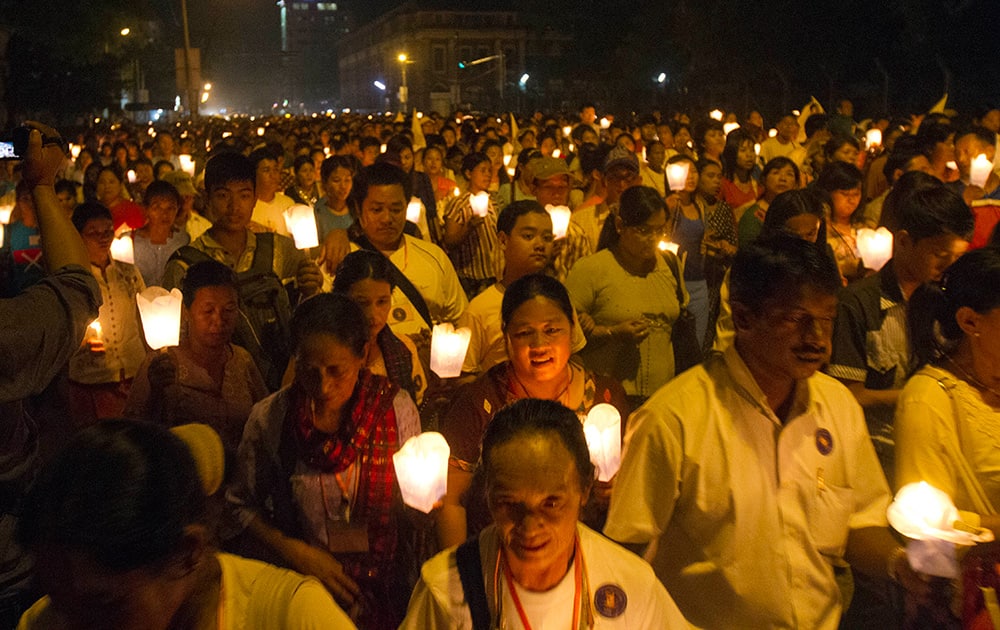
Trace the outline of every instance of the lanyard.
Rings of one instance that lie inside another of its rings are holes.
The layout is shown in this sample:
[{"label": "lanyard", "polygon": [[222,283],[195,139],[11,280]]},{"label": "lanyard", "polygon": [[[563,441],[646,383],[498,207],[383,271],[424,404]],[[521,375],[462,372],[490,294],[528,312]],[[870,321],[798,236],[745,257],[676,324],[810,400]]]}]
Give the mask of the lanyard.
[{"label": "lanyard", "polygon": [[[574,579],[575,583],[573,620],[571,630],[578,630],[580,621],[580,607],[583,590],[587,592],[587,626],[592,629],[594,625],[593,614],[589,606],[590,600],[589,586],[585,564],[579,539],[577,534],[574,547]],[[497,603],[497,610],[498,620],[502,620],[502,596],[496,591],[499,587],[499,574],[502,564],[503,574],[522,625],[525,630],[532,630],[529,620],[524,610],[516,591],[514,579],[508,563],[502,561],[502,547],[498,552],[497,564],[494,575],[495,592],[494,596]]]}]

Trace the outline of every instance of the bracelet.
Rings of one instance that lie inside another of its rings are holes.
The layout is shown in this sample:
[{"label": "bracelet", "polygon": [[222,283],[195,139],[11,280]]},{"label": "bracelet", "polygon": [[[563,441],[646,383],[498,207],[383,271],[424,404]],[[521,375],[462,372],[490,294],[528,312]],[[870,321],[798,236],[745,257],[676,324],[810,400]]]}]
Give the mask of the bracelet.
[{"label": "bracelet", "polygon": [[898,546],[888,555],[886,570],[887,568],[887,574],[891,581],[895,582],[899,581],[898,571],[896,566],[900,557],[904,557],[906,554],[906,550],[903,546]]}]

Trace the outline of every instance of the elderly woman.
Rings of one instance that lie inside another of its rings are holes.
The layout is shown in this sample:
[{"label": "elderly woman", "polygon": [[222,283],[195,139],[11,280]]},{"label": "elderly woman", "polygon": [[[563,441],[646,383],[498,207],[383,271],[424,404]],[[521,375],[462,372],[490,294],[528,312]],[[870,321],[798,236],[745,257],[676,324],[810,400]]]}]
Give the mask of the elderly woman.
[{"label": "elderly woman", "polygon": [[[565,288],[555,279],[542,275],[527,275],[513,282],[505,291],[501,308],[501,322],[510,360],[495,366],[458,391],[450,408],[441,421],[441,431],[451,446],[448,489],[443,506],[437,516],[438,538],[443,548],[460,543],[471,533],[476,533],[490,521],[484,506],[470,489],[484,431],[497,411],[508,403],[524,398],[535,398],[555,401],[574,411],[582,418],[598,403],[609,402],[618,408],[624,420],[629,410],[620,384],[610,378],[591,372],[570,361],[573,321],[573,309]],[[594,506],[595,523],[601,520],[606,504]]]},{"label": "elderly woman", "polygon": [[18,534],[19,542],[34,553],[38,586],[47,594],[24,614],[18,627],[24,630],[197,630],[208,627],[224,629],[349,628],[355,627],[317,580],[212,549],[205,497],[217,489],[224,473],[219,437],[203,425],[188,425],[169,431],[153,424],[113,419],[80,432],[43,471],[24,503]]},{"label": "elderly woman", "polygon": [[602,627],[674,629],[688,627],[680,612],[646,563],[578,522],[594,481],[594,469],[580,422],[572,411],[554,401],[520,400],[498,412],[483,438],[480,474],[484,479],[486,501],[495,524],[459,547],[444,551],[425,564],[401,629],[550,627],[567,628],[594,627],[599,618]]},{"label": "elderly woman", "polygon": [[410,395],[385,378],[365,369],[371,328],[361,309],[350,298],[339,294],[322,294],[301,303],[290,321],[297,368],[293,383],[257,404],[251,412],[238,452],[239,475],[227,494],[240,524],[245,527],[250,537],[284,564],[304,574],[315,576],[350,610],[362,628],[377,630],[397,627],[404,610],[393,605],[400,590],[407,590],[398,541],[400,502],[392,456],[407,439],[421,432],[418,413]]},{"label": "elderly woman", "polygon": [[[674,357],[671,339],[672,328],[680,313],[679,293],[686,296],[682,277],[678,277],[658,248],[658,241],[668,233],[667,209],[664,201],[653,188],[635,186],[622,193],[618,214],[609,219],[604,234],[610,234],[610,247],[578,261],[570,271],[566,284],[574,306],[588,335],[587,346],[581,354],[586,366],[596,372],[609,374],[622,383],[634,408],[674,376]],[[677,156],[671,159],[688,159]]]}]

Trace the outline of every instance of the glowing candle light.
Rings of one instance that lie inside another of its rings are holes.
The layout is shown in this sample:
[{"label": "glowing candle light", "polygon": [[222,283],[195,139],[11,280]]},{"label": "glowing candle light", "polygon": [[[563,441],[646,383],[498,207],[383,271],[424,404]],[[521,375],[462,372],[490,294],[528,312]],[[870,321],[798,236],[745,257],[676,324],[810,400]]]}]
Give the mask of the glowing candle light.
[{"label": "glowing candle light", "polygon": [[436,324],[432,331],[430,366],[433,371],[441,378],[459,377],[471,337],[471,328],[460,328],[456,330],[451,323]]},{"label": "glowing candle light", "polygon": [[137,176],[135,170],[131,169],[130,168],[127,172],[127,178],[129,183],[133,183],[134,184],[137,180]]},{"label": "glowing candle light", "polygon": [[442,434],[435,432],[425,432],[409,438],[393,456],[393,463],[404,503],[409,506],[428,514],[436,502],[445,495],[447,487],[447,473],[450,448]]},{"label": "glowing candle light", "polygon": [[319,242],[317,226],[313,209],[306,205],[298,204],[288,208],[283,214],[287,229],[292,235],[297,249],[306,249],[318,246]]},{"label": "glowing candle light", "polygon": [[513,166],[508,166],[506,169],[508,174],[511,178],[515,177],[516,173],[516,168]]},{"label": "glowing candle light", "polygon": [[562,132],[565,138],[570,136],[572,131],[572,127],[567,125],[562,128]]},{"label": "glowing candle light", "polygon": [[264,136],[265,132],[265,127],[261,126],[256,129],[257,136]]},{"label": "glowing candle light", "polygon": [[504,154],[506,155],[503,155],[503,163],[505,167],[509,166],[510,163],[512,159],[512,155],[508,154]]},{"label": "glowing candle light", "polygon": [[862,228],[857,231],[856,239],[858,248],[866,269],[880,270],[892,256],[893,242],[893,235],[886,227],[880,227],[876,230]]},{"label": "glowing candle light", "polygon": [[482,190],[481,192],[471,195],[469,201],[473,214],[478,217],[486,217],[489,209],[489,194]]},{"label": "glowing candle light", "polygon": [[740,128],[740,124],[736,122],[731,122],[727,123],[724,123],[723,128],[726,135],[739,128]]},{"label": "glowing candle light", "polygon": [[987,158],[985,154],[979,154],[972,162],[970,166],[970,184],[981,188],[985,187],[993,167],[992,162]]},{"label": "glowing candle light", "polygon": [[713,109],[709,114],[710,118],[719,121],[723,120],[724,113],[719,109]]},{"label": "glowing candle light", "polygon": [[676,192],[684,190],[686,185],[690,167],[690,162],[686,160],[671,164],[666,165],[667,178],[670,190]]},{"label": "glowing candle light", "polygon": [[192,156],[188,154],[179,154],[178,159],[180,164],[181,170],[187,173],[193,177],[195,174],[195,162]]},{"label": "glowing candle light", "polygon": [[546,205],[545,208],[552,220],[553,226],[553,235],[555,239],[560,239],[565,237],[567,233],[571,215],[571,210],[567,206],[559,205],[561,206]]},{"label": "glowing candle light", "polygon": [[0,224],[8,224],[10,221],[12,213],[14,209],[14,204],[2,204],[0,207]]},{"label": "glowing candle light", "polygon": [[954,161],[950,161],[946,162],[946,167],[951,170],[957,170],[958,168],[957,163]]},{"label": "glowing candle light", "polygon": [[873,148],[881,146],[882,142],[882,133],[880,129],[874,128],[868,130],[865,135],[866,145],[869,148]]},{"label": "glowing candle light", "polygon": [[676,243],[669,240],[662,240],[658,242],[658,247],[660,251],[665,252],[669,251],[676,255],[678,254],[679,250],[679,245]]},{"label": "glowing candle light", "polygon": [[611,126],[611,122],[608,118],[604,117],[603,116],[600,120],[600,125],[601,129],[607,129]]},{"label": "glowing candle light", "polygon": [[459,187],[456,186],[453,191],[453,195],[456,197],[460,196],[461,195],[461,191]]},{"label": "glowing candle light", "polygon": [[755,154],[759,157],[760,153],[761,147],[760,143],[756,143],[755,142],[754,147]]},{"label": "glowing candle light", "polygon": [[552,157],[557,159],[562,157],[562,153],[559,149],[555,149],[552,154]]},{"label": "glowing candle light", "polygon": [[595,465],[598,471],[598,479],[603,482],[610,481],[619,470],[621,463],[621,414],[613,405],[602,403],[593,407],[588,414],[583,426],[591,460]]},{"label": "glowing candle light", "polygon": [[771,128],[768,132],[768,136],[773,138],[777,136],[777,129],[773,128]]},{"label": "glowing candle light", "polygon": [[153,286],[136,295],[144,335],[148,346],[154,350],[169,346],[175,346],[179,344],[179,337],[181,313],[182,295],[180,290],[175,288],[169,292],[161,287]]},{"label": "glowing candle light", "polygon": [[406,213],[406,220],[413,223],[419,223],[424,211],[424,207],[421,201],[418,197],[412,197],[407,206]]},{"label": "glowing candle light", "polygon": [[134,264],[134,244],[131,235],[127,234],[122,234],[113,240],[110,247],[110,254],[113,259],[120,262],[130,264]]},{"label": "glowing candle light", "polygon": [[81,150],[81,146],[77,144],[71,143],[70,142],[69,147],[71,156],[74,160],[78,158]]}]

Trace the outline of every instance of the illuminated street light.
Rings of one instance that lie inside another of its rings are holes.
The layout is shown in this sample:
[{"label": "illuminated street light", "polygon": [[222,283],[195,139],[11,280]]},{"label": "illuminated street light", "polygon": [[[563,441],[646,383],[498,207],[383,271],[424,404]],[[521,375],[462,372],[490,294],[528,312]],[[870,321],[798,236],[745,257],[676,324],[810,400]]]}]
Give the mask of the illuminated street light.
[{"label": "illuminated street light", "polygon": [[656,79],[657,83],[661,84],[665,83],[667,76],[665,72],[660,72]]},{"label": "illuminated street light", "polygon": [[376,80],[372,82],[374,86],[375,87],[381,91],[385,92],[387,88],[387,87],[384,82],[380,80]]},{"label": "illuminated street light", "polygon": [[204,85],[204,90],[207,91],[211,91],[212,89],[212,85],[210,82],[206,82]]},{"label": "illuminated street light", "polygon": [[408,93],[407,78],[407,65],[414,62],[409,59],[406,53],[399,53],[397,59],[401,65],[401,83],[398,94],[399,98],[400,110],[405,114],[407,110]]}]

